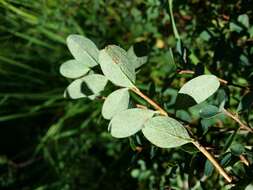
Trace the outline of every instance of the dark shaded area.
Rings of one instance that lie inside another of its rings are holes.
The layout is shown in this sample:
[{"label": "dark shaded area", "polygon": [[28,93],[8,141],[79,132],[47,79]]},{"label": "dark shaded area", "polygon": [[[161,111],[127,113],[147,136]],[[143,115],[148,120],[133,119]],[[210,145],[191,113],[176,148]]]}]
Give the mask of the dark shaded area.
[{"label": "dark shaded area", "polygon": [[148,47],[146,42],[144,41],[142,42],[135,43],[133,46],[134,50],[134,51],[137,57],[147,56],[150,50],[148,50]]},{"label": "dark shaded area", "polygon": [[197,102],[190,96],[186,94],[180,93],[179,92],[176,99],[175,108],[178,109],[186,109],[197,104]]},{"label": "dark shaded area", "polygon": [[93,95],[94,93],[87,84],[86,82],[82,82],[81,87],[81,92],[87,96]]}]

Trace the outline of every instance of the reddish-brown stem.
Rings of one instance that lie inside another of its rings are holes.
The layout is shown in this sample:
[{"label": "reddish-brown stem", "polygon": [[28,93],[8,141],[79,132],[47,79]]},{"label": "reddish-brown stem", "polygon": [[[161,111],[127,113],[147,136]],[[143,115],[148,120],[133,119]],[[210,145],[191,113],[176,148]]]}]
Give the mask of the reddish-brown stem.
[{"label": "reddish-brown stem", "polygon": [[[200,152],[202,152],[206,157],[213,165],[222,176],[230,183],[232,182],[232,177],[229,176],[226,171],[222,167],[216,160],[209,151],[198,142],[195,140],[192,141],[192,142]],[[140,91],[137,87],[133,87],[135,88],[131,88],[131,90],[145,100],[157,110],[161,115],[168,116],[168,113],[155,102],[147,96]]]},{"label": "reddish-brown stem", "polygon": [[157,110],[161,115],[168,116],[167,112],[161,108],[158,104],[151,99],[140,91],[137,87],[133,87],[135,88],[131,88],[132,91],[141,97],[145,100]]},{"label": "reddish-brown stem", "polygon": [[253,133],[253,129],[248,126],[241,121],[238,116],[225,109],[221,110],[223,111],[223,113],[235,121],[239,124],[241,129],[244,129],[252,133]]},{"label": "reddish-brown stem", "polygon": [[250,164],[248,160],[246,159],[244,155],[240,155],[239,157],[242,163],[243,163],[247,166],[251,165]]}]

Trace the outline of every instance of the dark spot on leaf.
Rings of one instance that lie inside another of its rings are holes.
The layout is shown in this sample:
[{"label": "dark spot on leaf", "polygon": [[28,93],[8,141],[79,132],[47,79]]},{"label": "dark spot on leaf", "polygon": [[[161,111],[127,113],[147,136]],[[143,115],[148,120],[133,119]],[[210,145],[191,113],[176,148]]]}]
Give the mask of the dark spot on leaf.
[{"label": "dark spot on leaf", "polygon": [[112,58],[113,62],[113,63],[118,64],[119,64],[119,58],[115,57]]}]

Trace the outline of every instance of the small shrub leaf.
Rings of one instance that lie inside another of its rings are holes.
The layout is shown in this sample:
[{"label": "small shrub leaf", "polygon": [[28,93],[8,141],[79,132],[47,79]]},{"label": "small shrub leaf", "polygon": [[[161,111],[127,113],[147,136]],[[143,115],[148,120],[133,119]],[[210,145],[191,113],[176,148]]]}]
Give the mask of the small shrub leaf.
[{"label": "small shrub leaf", "polygon": [[180,146],[185,144],[191,142],[191,139],[186,129],[176,120],[172,118],[164,116],[159,116],[152,118],[148,121],[145,123],[145,127],[141,130],[146,138],[153,144],[159,147],[164,148],[171,148]]},{"label": "small shrub leaf", "polygon": [[239,24],[240,23],[247,28],[249,28],[250,24],[249,22],[249,18],[247,14],[241,14],[243,15],[239,15],[237,21],[238,19]]},{"label": "small shrub leaf", "polygon": [[85,37],[80,35],[72,34],[73,35],[69,35],[67,39],[67,45],[71,53],[74,57],[77,60],[81,63],[83,63],[89,67],[93,67],[97,65],[98,65],[98,59],[99,51],[96,45],[89,39]]},{"label": "small shrub leaf", "polygon": [[70,84],[67,88],[65,94],[70,97],[70,98],[75,99],[81,98],[88,97],[92,99],[94,98],[94,95],[99,95],[101,91],[103,91],[107,83],[107,79],[103,75],[95,74],[91,74],[79,79],[77,79]]},{"label": "small shrub leaf", "polygon": [[102,71],[104,74],[110,81],[116,85],[124,87],[132,87],[135,85],[133,85],[135,81],[135,73],[134,68],[129,64],[131,64],[128,60],[126,54],[126,53],[123,49],[119,47],[114,45],[109,45],[111,46],[108,46],[104,49],[100,51],[99,56],[99,61]]},{"label": "small shrub leaf", "polygon": [[208,105],[206,106],[201,109],[200,108],[199,114],[201,118],[210,118],[220,113],[220,109],[217,107],[213,105]]},{"label": "small shrub leaf", "polygon": [[134,83],[135,83],[136,76],[135,71],[135,67],[132,65],[127,56],[127,52],[125,50],[118,46],[114,45],[111,45],[106,48],[107,50],[107,51],[112,58],[118,62],[118,64],[123,73]]},{"label": "small shrub leaf", "polygon": [[91,69],[84,64],[78,61],[73,59],[74,60],[69,60],[63,63],[60,67],[60,72],[62,76],[73,79],[81,77],[88,73],[88,71]]},{"label": "small shrub leaf", "polygon": [[117,138],[121,138],[128,137],[136,133],[144,127],[145,122],[146,122],[153,116],[155,112],[147,109],[133,108],[134,109],[130,109],[120,112],[113,117],[109,125],[109,128],[112,136]]},{"label": "small shrub leaf", "polygon": [[187,95],[188,96],[195,100],[197,104],[198,104],[204,101],[216,92],[219,87],[220,83],[217,77],[213,75],[201,75],[189,81],[185,84],[182,87],[179,91],[179,94]]},{"label": "small shrub leaf", "polygon": [[139,57],[135,54],[134,49],[132,45],[128,50],[127,52],[127,56],[134,68],[136,69],[140,67],[147,62],[147,56],[145,56]]},{"label": "small shrub leaf", "polygon": [[129,93],[128,88],[122,88],[124,89],[120,89],[113,92],[107,97],[103,105],[102,110],[102,114],[105,119],[111,119],[115,114],[125,110],[128,108],[129,102]]}]

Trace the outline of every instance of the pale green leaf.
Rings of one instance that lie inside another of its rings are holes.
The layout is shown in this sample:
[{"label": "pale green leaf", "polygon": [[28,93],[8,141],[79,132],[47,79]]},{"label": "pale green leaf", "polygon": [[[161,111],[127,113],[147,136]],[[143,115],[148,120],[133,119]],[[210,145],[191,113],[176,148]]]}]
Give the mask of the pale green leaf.
[{"label": "pale green leaf", "polygon": [[201,75],[189,81],[185,84],[182,87],[179,91],[179,94],[182,94],[188,96],[194,100],[197,102],[195,103],[200,103],[204,101],[209,97],[215,93],[219,87],[220,83],[217,77],[213,75]]},{"label": "pale green leaf", "polygon": [[190,142],[192,141],[186,129],[176,120],[172,118],[164,116],[158,116],[148,120],[145,124],[144,128],[142,130],[143,133],[146,138],[153,144],[159,147],[164,148],[170,148],[177,147]]},{"label": "pale green leaf", "polygon": [[105,101],[102,108],[102,114],[105,119],[110,119],[116,114],[127,109],[129,104],[129,93],[128,88],[124,88],[115,91],[108,96]]},{"label": "pale green leaf", "polygon": [[145,56],[139,57],[135,55],[137,54],[135,54],[133,46],[132,46],[128,49],[127,54],[127,56],[129,60],[135,69],[139,68],[140,67],[147,62],[147,56]]},{"label": "pale green leaf", "polygon": [[88,67],[92,67],[97,65],[98,63],[98,59],[99,51],[95,44],[92,41],[85,37],[84,36],[72,34],[73,35],[69,35],[67,39],[67,44],[70,51],[76,60],[87,65]]},{"label": "pale green leaf", "polygon": [[248,186],[244,189],[247,190],[253,190],[253,184],[251,184],[247,185]]},{"label": "pale green leaf", "polygon": [[103,75],[95,74],[90,74],[92,75],[88,75],[74,81],[68,86],[66,90],[65,95],[71,97],[69,98],[76,99],[81,98],[88,97],[92,99],[96,96],[100,94],[101,91],[103,91],[107,83],[107,79]]},{"label": "pale green leaf", "polygon": [[99,56],[99,62],[102,70],[104,74],[110,81],[116,85],[124,87],[134,87],[133,83],[135,82],[135,73],[134,68],[130,66],[130,62],[128,60],[126,56],[126,52],[122,49],[116,46],[112,45],[108,46],[104,49],[100,51]]},{"label": "pale green leaf", "polygon": [[127,56],[127,52],[125,50],[118,46],[114,45],[110,45],[105,48],[106,49],[108,53],[119,66],[123,73],[134,83],[136,78],[135,69],[136,68],[132,65]]},{"label": "pale green leaf", "polygon": [[237,21],[238,19],[238,23],[239,22],[244,26],[247,28],[249,28],[250,24],[249,22],[249,18],[247,14],[241,14],[243,15],[239,15]]},{"label": "pale green leaf", "polygon": [[155,112],[151,110],[136,108],[132,108],[134,109],[130,109],[120,112],[113,117],[109,125],[109,128],[112,136],[118,138],[123,138],[128,137],[136,133],[144,127],[145,122],[151,118],[154,114]]},{"label": "pale green leaf", "polygon": [[88,66],[78,61],[73,59],[74,60],[69,60],[63,63],[60,67],[60,73],[65,77],[73,79],[81,77],[88,73],[89,69],[90,70]]},{"label": "pale green leaf", "polygon": [[235,31],[235,32],[239,33],[244,29],[242,27],[233,22],[230,22],[229,24],[229,28],[231,31]]}]

